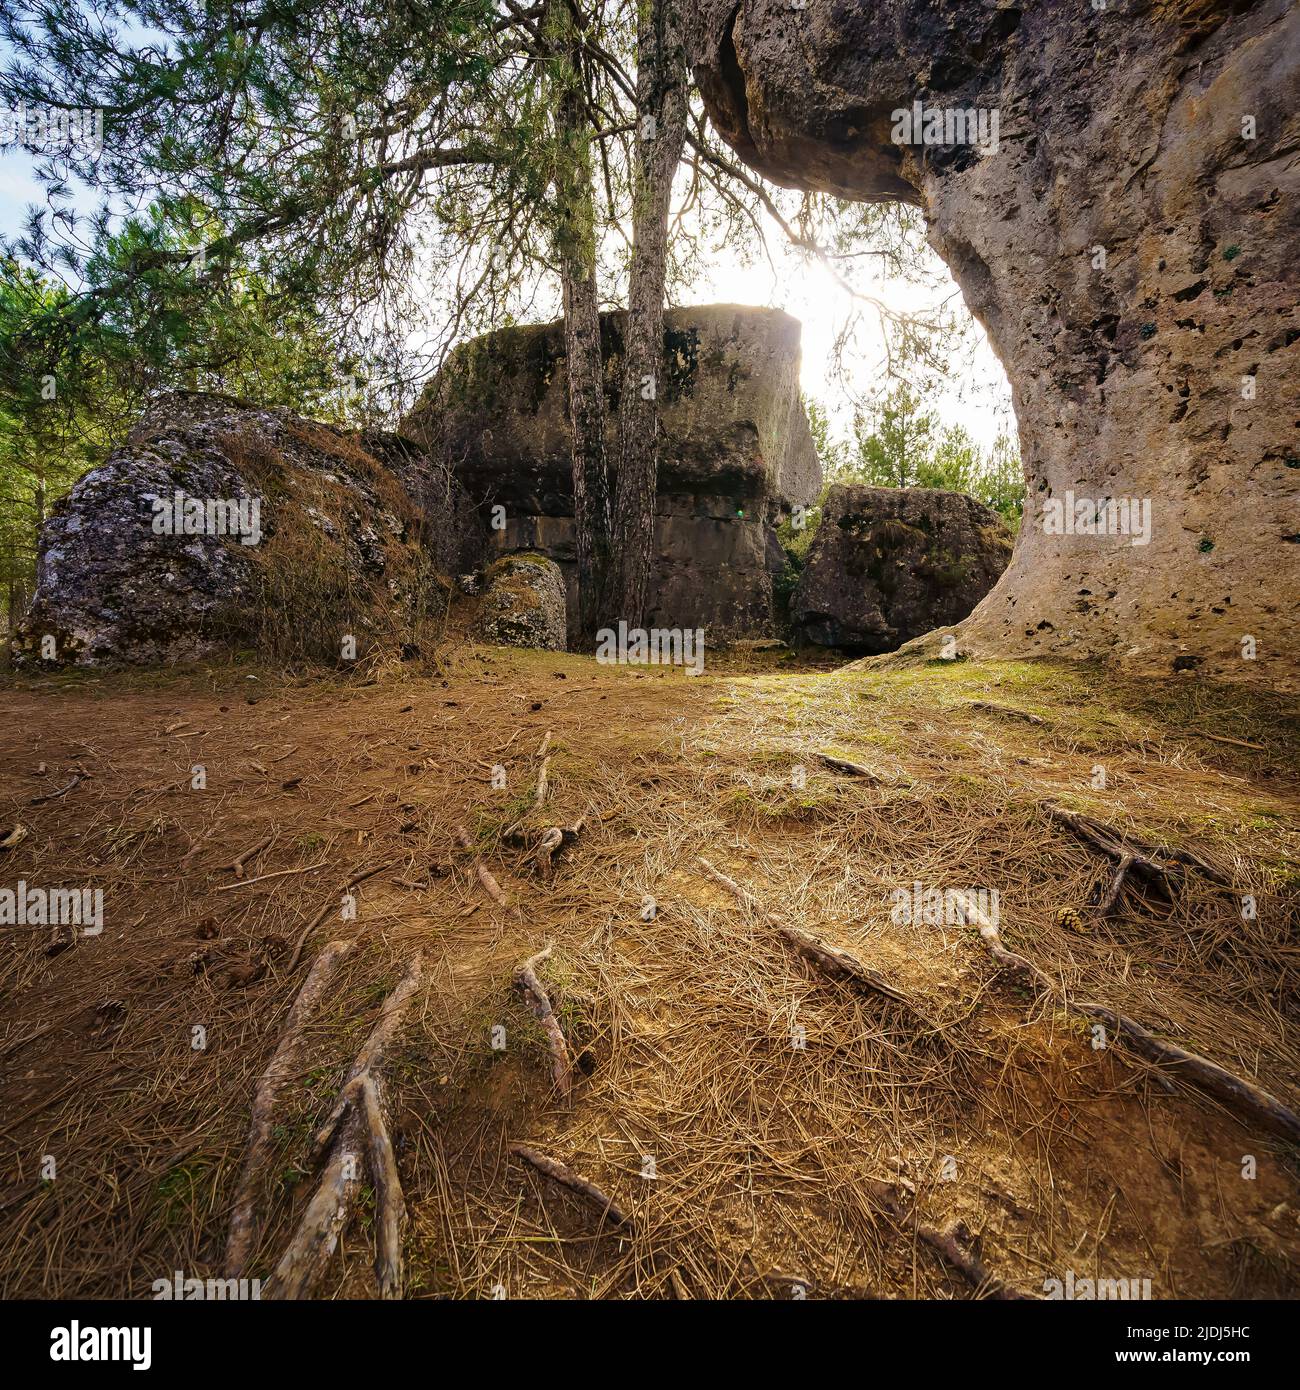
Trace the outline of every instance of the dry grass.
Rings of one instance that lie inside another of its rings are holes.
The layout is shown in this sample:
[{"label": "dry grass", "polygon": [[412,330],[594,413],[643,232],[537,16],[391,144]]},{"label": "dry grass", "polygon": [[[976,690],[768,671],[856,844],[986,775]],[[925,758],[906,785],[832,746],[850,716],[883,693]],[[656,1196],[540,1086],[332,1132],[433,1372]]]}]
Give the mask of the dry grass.
[{"label": "dry grass", "polygon": [[[312,1030],[311,1067],[277,1131],[276,1181],[253,1274],[266,1275],[304,1193],[305,1144],[406,955],[418,945],[429,960],[427,997],[408,1028],[392,1076],[399,1161],[413,1218],[406,1248],[412,1296],[739,1297],[969,1296],[974,1292],[874,1198],[880,1180],[911,1182],[920,1219],[939,1228],[958,1222],[998,1276],[1031,1293],[1048,1277],[1151,1277],[1156,1297],[1281,1295],[1294,1288],[1296,1176],[1289,1153],[1116,1049],[1094,1051],[1087,1031],[996,975],[968,929],[894,921],[892,890],[912,885],[998,889],[1005,940],[1064,981],[1295,1100],[1296,708],[1204,686],[1115,685],[1091,670],[1007,665],[813,671],[773,656],[713,660],[706,675],[600,668],[581,658],[467,648],[438,667],[380,666],[369,683],[282,680],[252,668],[217,668],[155,683],[129,678],[22,684],[7,697],[23,723],[0,742],[0,793],[32,832],[2,880],[104,882],[109,920],[104,936],[47,959],[38,935],[5,958],[3,1135],[14,1183],[0,1198],[0,1253],[6,1294],[146,1294],[155,1277],[216,1273],[254,1086],[297,987],[272,937],[290,940],[354,869],[392,864],[362,889],[359,922],[326,924],[312,940],[355,933],[361,940]],[[1192,846],[1258,899],[1259,921],[1243,924],[1236,900],[1195,875],[1171,903],[1130,890],[1111,919],[1082,934],[1058,924],[1057,909],[1095,900],[1114,867],[1045,819],[1042,802],[1061,802],[1160,842]],[[818,977],[765,924],[695,871],[701,853],[758,895],[769,910],[851,949],[913,996],[941,1029],[930,1034],[899,1006]],[[514,967],[551,941],[543,976],[583,1067],[570,1107],[553,1102],[542,1032],[509,984]],[[633,1216],[630,1230],[601,1229],[590,1208],[506,1153],[510,1142],[530,1143],[596,1182]],[[228,957],[267,961],[259,981],[226,989],[219,964],[196,976],[187,964],[199,923],[216,915]],[[518,838],[587,815],[589,825],[552,877],[542,874]],[[249,875],[325,862],[324,868],[220,894],[232,857],[268,832],[276,836]],[[369,1234],[355,1230],[338,1263],[337,1292],[370,1296]],[[488,899],[452,834],[462,821],[514,904],[504,911]],[[94,775],[61,801],[30,809],[40,760],[60,786],[74,761]],[[830,750],[878,769],[881,785],[839,777],[814,760]],[[530,810],[541,740],[550,729],[550,796]],[[195,760],[209,765],[209,792],[187,790]],[[43,1153],[59,1159],[54,1183],[37,1182]],[[1263,752],[1205,739],[1206,732],[1263,744]],[[194,1023],[208,1028],[206,1052],[189,1046]]]},{"label": "dry grass", "polygon": [[[256,430],[226,433],[219,440],[233,467],[269,502],[275,527],[249,554],[254,567],[252,598],[220,620],[235,645],[249,648],[261,660],[275,664],[339,663],[343,636],[352,635],[357,655],[366,658],[396,644],[432,650],[443,640],[451,585],[433,569],[424,540],[425,518],[391,474],[349,434],[301,421],[287,425],[287,452],[302,449],[307,466],[297,466]],[[375,527],[368,529],[357,504],[364,499]],[[331,461],[333,473],[321,470],[321,457]]]}]

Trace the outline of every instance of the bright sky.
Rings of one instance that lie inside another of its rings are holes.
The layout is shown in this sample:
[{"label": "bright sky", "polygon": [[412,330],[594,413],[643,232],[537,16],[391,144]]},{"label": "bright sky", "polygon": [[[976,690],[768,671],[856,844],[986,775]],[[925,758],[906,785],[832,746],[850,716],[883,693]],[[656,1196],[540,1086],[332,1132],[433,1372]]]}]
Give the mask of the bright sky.
[{"label": "bright sky", "polygon": [[[729,302],[781,308],[802,322],[802,381],[804,392],[828,409],[837,432],[846,432],[851,422],[854,396],[862,400],[885,388],[883,339],[873,310],[867,309],[843,357],[847,381],[836,376],[832,349],[838,333],[853,310],[853,301],[825,267],[783,245],[782,235],[772,226],[772,263],[763,258],[744,266],[726,252],[690,293],[691,303]],[[1009,389],[1003,372],[977,324],[970,320],[970,344],[954,361],[948,382],[926,384],[927,401],[946,424],[961,423],[983,449],[988,449],[1000,429],[1014,431]],[[30,177],[30,156],[12,147],[0,150],[0,234],[11,235],[18,230],[29,202],[45,203],[42,188]],[[942,271],[940,285],[933,293],[913,283],[864,275],[857,271],[860,288],[898,309],[924,309],[944,301],[961,308],[956,283]],[[75,203],[79,212],[89,212],[96,201],[82,189]],[[927,247],[920,251],[941,272],[942,267]]]},{"label": "bright sky", "polygon": [[[888,386],[884,371],[884,342],[875,312],[868,307],[844,356],[845,381],[837,378],[833,356],[834,341],[853,310],[853,302],[826,266],[786,248],[783,254],[773,253],[773,265],[764,260],[748,266],[719,262],[695,296],[700,302],[731,302],[780,308],[802,321],[802,383],[804,392],[828,409],[839,430],[848,428],[853,410],[847,394],[865,398]],[[941,275],[942,282],[934,293],[912,283],[856,273],[858,287],[899,311],[931,309],[946,301],[969,322],[970,343],[954,360],[948,382],[927,384],[927,402],[946,424],[962,424],[983,449],[989,448],[1000,429],[1015,435],[1009,388],[1005,374],[978,324],[966,312],[955,283],[928,247],[921,252]],[[774,248],[781,242],[779,233],[769,241]]]}]

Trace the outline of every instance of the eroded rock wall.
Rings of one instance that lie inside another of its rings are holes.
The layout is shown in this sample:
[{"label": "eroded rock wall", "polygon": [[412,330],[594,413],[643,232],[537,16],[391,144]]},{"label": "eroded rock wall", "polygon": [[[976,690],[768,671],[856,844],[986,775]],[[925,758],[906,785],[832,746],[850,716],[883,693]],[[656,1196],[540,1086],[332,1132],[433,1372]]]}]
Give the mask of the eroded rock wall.
[{"label": "eroded rock wall", "polygon": [[[744,160],[776,182],[865,200],[904,199],[924,210],[930,242],[949,265],[1011,380],[1028,480],[1027,512],[1010,568],[957,633],[960,649],[976,654],[1098,656],[1150,671],[1196,670],[1223,678],[1295,686],[1299,678],[1293,627],[1300,589],[1300,10],[1288,0],[1130,0],[1098,10],[1086,3],[1005,4],[992,0],[819,0],[706,0],[696,76],[715,124]],[[922,108],[997,113],[997,142],[897,143],[897,111]],[[1087,534],[1088,503],[1149,503],[1150,534]],[[1068,502],[1086,527],[1051,529]]]}]

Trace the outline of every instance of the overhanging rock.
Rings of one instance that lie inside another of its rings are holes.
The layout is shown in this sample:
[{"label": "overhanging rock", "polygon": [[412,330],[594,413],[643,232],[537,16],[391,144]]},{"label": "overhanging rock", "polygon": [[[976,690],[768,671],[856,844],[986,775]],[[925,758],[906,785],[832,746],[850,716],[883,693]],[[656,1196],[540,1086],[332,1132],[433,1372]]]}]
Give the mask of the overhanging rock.
[{"label": "overhanging rock", "polygon": [[[813,504],[821,487],[821,469],[799,393],[800,324],[778,310],[725,305],[670,310],[665,317],[665,364],[661,394],[661,449],[655,525],[655,569],[648,622],[661,627],[704,627],[711,636],[768,635],[774,629],[773,579],[783,565],[773,526],[794,504]],[[538,550],[563,565],[568,586],[571,624],[576,624],[575,558],[566,370],[562,323],[499,330],[457,348],[404,423],[401,430],[448,464],[478,503],[499,551]],[[622,313],[602,315],[602,348],[610,413],[609,458],[614,463]]]},{"label": "overhanging rock", "polygon": [[[1010,377],[1029,487],[1025,522],[1007,573],[956,633],[960,649],[973,654],[1097,656],[1146,671],[1194,671],[1287,687],[1300,683],[1293,628],[1300,587],[1300,257],[1300,124],[1300,10],[1289,0],[1130,0],[1122,5],[1025,5],[996,0],[823,0],[795,8],[785,0],[704,0],[696,76],[713,122],[742,159],[778,183],[870,201],[901,199],[923,208],[931,243],[948,264]],[[1128,518],[1149,503],[1150,528],[1088,525],[1089,513]],[[1052,526],[1067,507],[1084,525]]]}]

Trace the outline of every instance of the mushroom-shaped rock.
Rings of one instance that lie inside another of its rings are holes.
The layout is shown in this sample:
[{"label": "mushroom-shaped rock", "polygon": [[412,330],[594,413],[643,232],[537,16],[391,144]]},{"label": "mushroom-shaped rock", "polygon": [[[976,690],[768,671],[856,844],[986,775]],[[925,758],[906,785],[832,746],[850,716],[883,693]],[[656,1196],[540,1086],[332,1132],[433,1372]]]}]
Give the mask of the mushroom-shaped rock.
[{"label": "mushroom-shaped rock", "polygon": [[1290,0],[1129,0],[1124,5],[1033,4],[983,0],[702,0],[695,74],[711,119],[742,160],[779,183],[868,201],[905,200],[924,211],[930,242],[947,263],[1010,377],[1028,483],[1027,511],[1010,567],[955,635],[969,654],[1097,656],[1151,672],[1195,671],[1289,687],[1300,683],[1292,629],[1300,585],[1300,444],[1300,162],[1295,157],[1300,101],[1300,9]]}]

